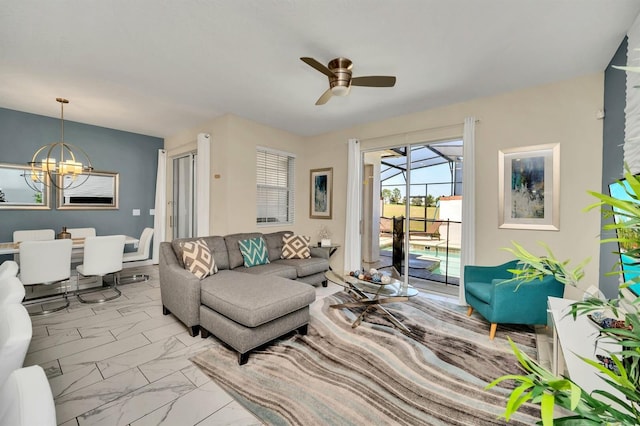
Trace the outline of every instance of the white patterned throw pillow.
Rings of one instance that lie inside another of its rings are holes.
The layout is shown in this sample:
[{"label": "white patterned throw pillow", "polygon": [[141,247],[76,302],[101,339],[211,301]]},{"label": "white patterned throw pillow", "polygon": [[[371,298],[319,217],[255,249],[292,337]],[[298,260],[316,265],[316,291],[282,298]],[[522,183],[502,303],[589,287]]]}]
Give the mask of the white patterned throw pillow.
[{"label": "white patterned throw pillow", "polygon": [[185,267],[188,270],[200,279],[202,279],[210,275],[217,273],[218,269],[215,263],[214,257],[205,241],[201,239],[195,241],[185,242],[181,244],[182,250],[182,256]]},{"label": "white patterned throw pillow", "polygon": [[281,259],[305,259],[310,258],[310,250],[309,245],[310,241],[310,237],[300,235],[290,234],[285,234],[283,237],[283,245]]}]

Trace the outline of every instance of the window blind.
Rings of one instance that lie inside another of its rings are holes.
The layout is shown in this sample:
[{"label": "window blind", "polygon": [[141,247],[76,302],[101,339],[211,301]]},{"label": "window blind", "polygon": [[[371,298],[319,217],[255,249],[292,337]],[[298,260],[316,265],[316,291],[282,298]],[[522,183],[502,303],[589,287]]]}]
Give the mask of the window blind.
[{"label": "window blind", "polygon": [[257,224],[294,224],[294,181],[295,157],[291,154],[270,150],[263,148],[257,148]]}]

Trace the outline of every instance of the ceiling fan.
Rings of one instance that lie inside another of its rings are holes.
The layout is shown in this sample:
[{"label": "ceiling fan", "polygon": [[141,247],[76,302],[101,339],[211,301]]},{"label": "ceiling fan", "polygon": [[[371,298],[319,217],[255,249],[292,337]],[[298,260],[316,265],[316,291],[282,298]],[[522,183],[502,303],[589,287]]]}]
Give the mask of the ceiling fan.
[{"label": "ceiling fan", "polygon": [[396,80],[396,76],[374,76],[352,77],[352,61],[346,58],[339,57],[332,60],[326,66],[314,59],[309,57],[301,57],[300,59],[307,64],[327,76],[329,80],[329,88],[320,97],[314,105],[323,105],[333,96],[344,96],[348,95],[352,86],[385,87],[394,87]]}]

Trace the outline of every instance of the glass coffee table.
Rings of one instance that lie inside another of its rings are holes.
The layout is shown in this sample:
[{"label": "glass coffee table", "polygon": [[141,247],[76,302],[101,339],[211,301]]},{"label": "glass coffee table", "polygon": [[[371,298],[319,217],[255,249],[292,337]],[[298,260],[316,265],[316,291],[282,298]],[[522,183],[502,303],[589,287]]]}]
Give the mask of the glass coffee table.
[{"label": "glass coffee table", "polygon": [[372,309],[376,309],[383,313],[393,324],[408,334],[410,330],[382,305],[390,303],[407,302],[409,298],[418,295],[418,290],[410,285],[406,285],[401,281],[391,278],[391,282],[384,284],[365,281],[349,275],[341,276],[332,271],[325,272],[325,277],[330,281],[341,286],[345,287],[346,291],[355,297],[357,301],[331,305],[330,307],[335,309],[359,307],[365,308],[352,324],[352,328],[359,326],[367,312]]}]

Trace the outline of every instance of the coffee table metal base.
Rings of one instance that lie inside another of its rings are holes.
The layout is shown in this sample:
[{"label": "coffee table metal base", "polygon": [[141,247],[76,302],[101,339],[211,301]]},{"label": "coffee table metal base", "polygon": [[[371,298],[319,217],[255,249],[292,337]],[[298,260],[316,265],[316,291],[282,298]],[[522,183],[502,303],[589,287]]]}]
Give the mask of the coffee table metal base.
[{"label": "coffee table metal base", "polygon": [[397,327],[406,333],[410,333],[410,329],[400,322],[394,315],[381,305],[391,303],[404,302],[409,300],[409,297],[405,296],[393,296],[382,298],[377,297],[371,298],[359,289],[351,285],[346,292],[353,293],[357,300],[353,302],[348,302],[329,306],[336,309],[360,307],[364,307],[364,309],[352,324],[352,328],[355,328],[360,325],[366,313],[372,309],[377,309],[381,312]]}]

